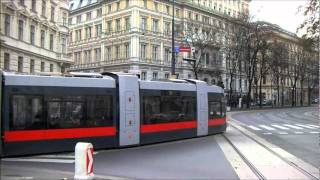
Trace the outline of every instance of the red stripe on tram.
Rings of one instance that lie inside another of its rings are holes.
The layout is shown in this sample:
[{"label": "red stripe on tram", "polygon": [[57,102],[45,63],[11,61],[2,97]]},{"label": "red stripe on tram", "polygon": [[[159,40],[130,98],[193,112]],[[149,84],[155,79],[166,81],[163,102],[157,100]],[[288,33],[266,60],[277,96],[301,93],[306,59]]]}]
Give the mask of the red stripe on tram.
[{"label": "red stripe on tram", "polygon": [[162,132],[176,130],[185,129],[189,129],[196,128],[197,126],[197,121],[195,120],[191,120],[193,121],[176,122],[166,123],[157,124],[153,124],[141,125],[141,133],[147,133]]},{"label": "red stripe on tram", "polygon": [[116,134],[116,128],[114,127],[96,127],[94,128],[78,128],[62,129],[40,130],[25,130],[9,131],[5,131],[4,134],[4,141],[7,142],[33,141],[40,140],[51,140],[60,139],[81,138],[94,137],[111,136],[115,136]]},{"label": "red stripe on tram", "polygon": [[226,117],[222,118],[209,119],[208,124],[208,126],[215,126],[222,125],[226,123]]}]

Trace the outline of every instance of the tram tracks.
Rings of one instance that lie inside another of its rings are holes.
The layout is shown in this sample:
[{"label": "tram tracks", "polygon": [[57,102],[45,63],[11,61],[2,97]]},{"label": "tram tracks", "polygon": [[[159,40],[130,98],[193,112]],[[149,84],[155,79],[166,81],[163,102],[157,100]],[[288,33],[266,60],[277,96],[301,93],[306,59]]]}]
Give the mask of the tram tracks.
[{"label": "tram tracks", "polygon": [[266,180],[267,178],[258,170],[256,166],[253,165],[243,153],[241,153],[241,151],[229,140],[231,139],[228,139],[223,133],[222,137],[224,137],[224,138],[231,146],[241,158],[248,166],[257,177],[258,178],[261,180]]},{"label": "tram tracks", "polygon": [[[279,158],[287,164],[301,173],[308,178],[314,180],[319,180],[319,176],[317,177],[313,174],[309,172],[302,167],[295,163],[285,158],[258,140],[248,134],[247,134],[240,129],[236,126],[231,123],[229,123],[229,127],[230,126],[238,131],[243,135],[256,143],[272,154]],[[267,174],[263,174],[263,172],[252,162],[250,160],[237,146],[226,134],[222,134],[222,136],[226,141],[233,149],[239,156],[243,161],[251,170],[256,176],[258,179],[262,180],[269,179]]]}]

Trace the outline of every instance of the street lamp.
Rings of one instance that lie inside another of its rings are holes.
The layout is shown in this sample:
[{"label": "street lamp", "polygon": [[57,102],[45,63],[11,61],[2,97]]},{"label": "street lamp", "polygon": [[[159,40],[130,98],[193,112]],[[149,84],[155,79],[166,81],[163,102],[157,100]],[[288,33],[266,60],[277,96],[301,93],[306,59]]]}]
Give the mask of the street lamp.
[{"label": "street lamp", "polygon": [[174,18],[175,4],[175,0],[171,1],[173,2],[173,6],[172,15],[173,13],[172,22],[172,54],[171,69],[171,75],[174,76],[175,76],[175,54],[174,39]]}]

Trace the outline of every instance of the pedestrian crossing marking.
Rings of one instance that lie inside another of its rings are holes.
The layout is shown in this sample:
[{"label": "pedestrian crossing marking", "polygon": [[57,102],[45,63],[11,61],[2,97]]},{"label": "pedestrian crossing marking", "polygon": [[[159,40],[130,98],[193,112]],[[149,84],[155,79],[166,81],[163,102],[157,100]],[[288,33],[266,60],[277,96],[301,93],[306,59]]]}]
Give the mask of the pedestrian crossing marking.
[{"label": "pedestrian crossing marking", "polygon": [[247,126],[250,128],[257,131],[262,130],[260,128],[250,125],[251,126]]},{"label": "pedestrian crossing marking", "polygon": [[278,125],[272,124],[271,126],[284,130],[289,130],[289,128]]},{"label": "pedestrian crossing marking", "polygon": [[280,132],[278,133],[282,135],[289,134],[287,132]]},{"label": "pedestrian crossing marking", "polygon": [[308,126],[306,125],[300,124],[296,124],[294,125],[298,126],[310,129],[316,129],[318,128]]},{"label": "pedestrian crossing marking", "polygon": [[[320,132],[318,131],[306,132],[309,130],[314,130],[319,129],[320,126],[315,125],[311,124],[273,124],[269,125],[261,124],[257,124],[253,125],[247,125],[247,127],[255,131],[261,131],[261,134],[267,135],[278,134],[282,135],[293,134],[303,134],[307,133],[312,134],[320,134]],[[281,130],[285,130],[286,131],[281,131]],[[265,130],[265,132],[262,131],[263,130]],[[304,132],[302,131],[303,129],[304,131]],[[270,131],[272,132],[267,132]],[[285,132],[288,131],[290,132]]]},{"label": "pedestrian crossing marking", "polygon": [[259,125],[260,127],[265,129],[273,131],[274,130],[276,130],[274,128],[264,125]]},{"label": "pedestrian crossing marking", "polygon": [[311,127],[320,128],[320,126],[310,124],[306,124]]},{"label": "pedestrian crossing marking", "polygon": [[296,134],[303,134],[305,132],[293,132]]},{"label": "pedestrian crossing marking", "polygon": [[262,134],[268,135],[272,135],[272,133],[268,132]]},{"label": "pedestrian crossing marking", "polygon": [[313,134],[319,134],[320,132],[316,132],[315,133],[314,131],[309,133]]},{"label": "pedestrian crossing marking", "polygon": [[288,124],[283,124],[283,126],[290,127],[294,129],[302,130],[304,128],[296,126]]}]

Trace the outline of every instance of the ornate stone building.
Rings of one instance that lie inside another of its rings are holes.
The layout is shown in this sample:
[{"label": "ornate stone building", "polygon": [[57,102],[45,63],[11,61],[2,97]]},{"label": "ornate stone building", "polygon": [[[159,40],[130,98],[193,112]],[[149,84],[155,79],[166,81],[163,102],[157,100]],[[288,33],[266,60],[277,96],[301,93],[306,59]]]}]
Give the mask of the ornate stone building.
[{"label": "ornate stone building", "polygon": [[1,25],[0,34],[0,68],[7,71],[14,71],[26,73],[45,72],[58,72],[65,71],[65,68],[69,66],[71,62],[67,55],[67,49],[68,29],[67,25],[68,15],[68,0],[2,0],[0,3],[0,21]]},{"label": "ornate stone building", "polygon": [[[135,73],[140,75],[141,79],[145,80],[169,78],[171,74],[171,32],[173,5],[172,1],[164,0],[112,0],[108,1],[92,0],[74,0],[69,3],[70,16],[69,21],[70,29],[69,52],[75,64],[69,68],[72,71],[92,71],[96,72],[107,71],[119,71]],[[206,52],[203,58],[203,67],[198,79],[204,80],[212,84],[217,84],[218,81],[226,82],[228,78],[225,69],[224,55],[221,49],[224,39],[232,25],[232,19],[237,17],[242,13],[248,13],[248,0],[233,0],[225,1],[215,0],[211,1],[203,0],[175,0],[175,26],[177,30],[186,28],[189,22],[204,24],[209,27],[214,27],[217,32],[217,42],[220,42],[220,47],[216,47]],[[191,53],[177,53],[176,72],[179,78],[194,78],[193,70],[188,62],[183,61],[183,57],[188,57]],[[181,46],[184,40],[182,36],[176,35],[175,46]]]}]

